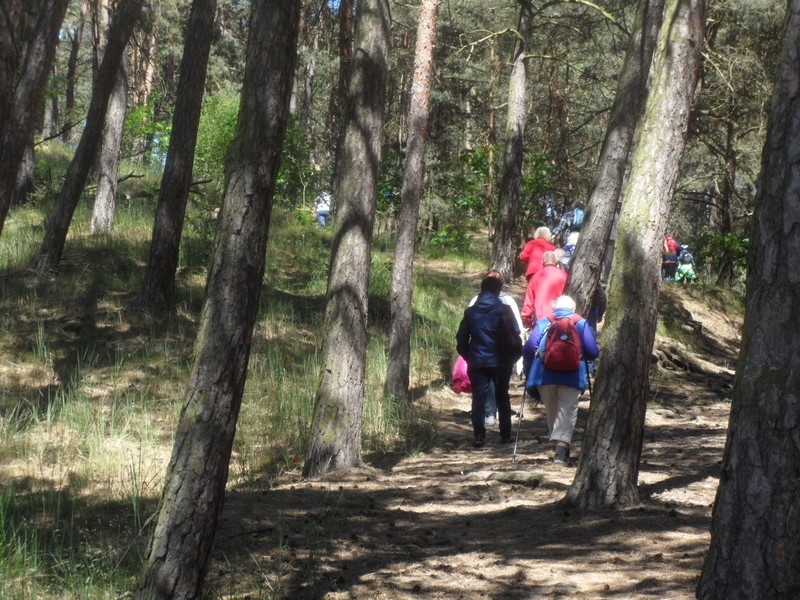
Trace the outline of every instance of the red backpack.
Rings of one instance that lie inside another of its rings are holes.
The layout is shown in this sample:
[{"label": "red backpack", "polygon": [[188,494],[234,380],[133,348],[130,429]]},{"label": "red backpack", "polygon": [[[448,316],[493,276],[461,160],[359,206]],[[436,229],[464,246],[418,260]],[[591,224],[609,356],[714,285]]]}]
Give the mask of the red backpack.
[{"label": "red backpack", "polygon": [[543,339],[540,343],[540,349],[544,344],[544,351],[541,357],[545,368],[552,371],[563,372],[575,371],[579,369],[581,357],[581,341],[576,326],[581,319],[580,315],[574,314],[563,317],[558,317],[553,314],[546,316],[550,323],[543,335]]}]

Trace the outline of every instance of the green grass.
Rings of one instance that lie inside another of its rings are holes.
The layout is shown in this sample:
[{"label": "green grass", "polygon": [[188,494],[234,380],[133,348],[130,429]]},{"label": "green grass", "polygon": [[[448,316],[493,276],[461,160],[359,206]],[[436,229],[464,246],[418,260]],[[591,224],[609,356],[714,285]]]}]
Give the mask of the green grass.
[{"label": "green grass", "polygon": [[[209,257],[213,244],[213,224],[206,205],[190,205],[182,243],[177,285],[177,307],[168,315],[150,315],[131,306],[145,268],[155,203],[152,194],[158,180],[129,180],[136,189],[122,187],[114,232],[100,236],[90,236],[91,199],[86,197],[76,210],[59,275],[34,275],[28,268],[40,245],[51,199],[42,198],[10,211],[0,241],[0,346],[3,360],[0,380],[0,598],[116,598],[132,590],[142,565],[149,529],[144,525],[155,511],[190,370]],[[305,213],[276,209],[272,219],[264,285],[230,471],[229,488],[266,490],[271,479],[300,470],[306,449],[319,375],[319,356],[332,232],[320,230]],[[388,335],[392,255],[380,250],[374,253],[370,290],[370,324],[362,446],[366,460],[377,467],[435,446],[439,436],[430,409],[423,400],[425,391],[446,385],[454,352],[454,334],[466,299],[473,293],[472,283],[449,273],[446,268],[431,269],[417,265],[414,283],[414,331],[412,339],[412,389],[415,400],[411,405],[382,397]],[[446,263],[481,271],[481,261],[438,257],[435,265]],[[261,597],[272,597],[280,590],[266,583]],[[264,581],[281,581],[273,572]],[[375,248],[392,246],[387,240]]]}]

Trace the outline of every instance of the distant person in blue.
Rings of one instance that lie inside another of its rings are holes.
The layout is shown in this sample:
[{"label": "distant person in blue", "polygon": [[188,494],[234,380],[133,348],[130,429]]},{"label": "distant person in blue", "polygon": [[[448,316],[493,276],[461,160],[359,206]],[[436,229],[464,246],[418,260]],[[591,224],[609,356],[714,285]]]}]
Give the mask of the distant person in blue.
[{"label": "distant person in blue", "polygon": [[330,216],[331,202],[331,197],[330,192],[324,191],[316,198],[315,205],[316,216],[318,224],[322,227],[326,226],[328,217]]},{"label": "distant person in blue", "polygon": [[[577,420],[579,398],[587,386],[588,377],[586,360],[595,360],[599,354],[599,349],[591,328],[586,319],[575,313],[576,303],[571,297],[562,295],[555,300],[552,313],[537,320],[523,348],[524,371],[526,375],[526,391],[531,394],[538,391],[545,408],[549,437],[554,446],[554,464],[568,464],[570,457],[570,446]],[[580,346],[580,359],[576,369],[568,371],[554,371],[545,367],[543,357],[549,340],[546,334],[556,319],[564,318],[573,320]]]}]

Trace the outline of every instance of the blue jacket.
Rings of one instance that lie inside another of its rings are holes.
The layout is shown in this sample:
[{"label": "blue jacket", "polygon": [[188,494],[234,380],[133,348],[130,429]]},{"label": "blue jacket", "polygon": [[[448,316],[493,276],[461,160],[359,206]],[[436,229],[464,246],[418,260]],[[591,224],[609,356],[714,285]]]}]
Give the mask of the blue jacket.
[{"label": "blue jacket", "polygon": [[[587,374],[584,360],[577,371],[569,372],[557,372],[548,370],[544,366],[540,355],[544,352],[543,334],[551,324],[547,317],[543,317],[536,322],[527,341],[523,347],[523,371],[527,374],[526,381],[526,388],[530,394],[536,386],[552,384],[568,386],[584,391],[587,386]],[[599,354],[599,348],[590,327],[587,327],[587,320],[582,318],[576,323],[576,328],[580,337],[582,354],[582,359],[595,360]],[[568,316],[574,313],[567,309],[558,309],[553,312],[558,317]],[[542,343],[541,353],[537,352]]]},{"label": "blue jacket", "polygon": [[[466,309],[456,336],[458,354],[464,357],[469,367],[496,367],[500,365],[495,336],[499,322],[504,311],[512,311],[496,295],[490,292],[481,292],[473,305]],[[518,327],[514,319],[514,328]]]}]

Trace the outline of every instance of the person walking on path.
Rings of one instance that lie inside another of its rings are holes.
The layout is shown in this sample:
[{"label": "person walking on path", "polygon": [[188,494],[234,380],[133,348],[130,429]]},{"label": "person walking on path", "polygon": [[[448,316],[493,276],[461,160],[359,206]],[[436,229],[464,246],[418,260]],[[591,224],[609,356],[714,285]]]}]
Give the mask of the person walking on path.
[{"label": "person walking on path", "polygon": [[[497,405],[496,405],[494,388],[492,384],[486,398],[485,411],[485,426],[488,427],[494,426],[497,422]],[[521,332],[523,328],[521,318],[517,302],[513,296],[505,291],[501,291],[499,295],[499,299],[510,308],[518,327]],[[486,273],[486,277],[495,277],[504,283],[504,279],[501,272],[495,270],[491,270]],[[519,377],[522,372],[522,360],[521,358],[514,364],[514,369]],[[477,301],[480,295],[475,295],[470,301],[468,306],[473,306]]]},{"label": "person walking on path", "polygon": [[[474,436],[473,447],[480,448],[485,444],[485,407],[487,395],[493,385],[498,412],[501,443],[511,442],[511,411],[509,387],[513,366],[519,357],[520,341],[520,332],[510,307],[503,303],[499,297],[504,282],[497,277],[487,276],[482,280],[478,297],[475,304],[466,309],[456,336],[457,352],[466,360],[469,379],[472,386],[472,397],[471,416]],[[504,356],[504,323],[511,329],[510,337],[517,336],[517,355]]]},{"label": "person walking on path", "polygon": [[520,254],[520,259],[527,264],[526,271],[526,280],[530,281],[531,277],[543,267],[542,259],[545,252],[549,251],[553,251],[557,248],[551,241],[552,234],[548,227],[544,226],[537,228],[534,233],[533,238],[526,243]]},{"label": "person walking on path", "polygon": [[[599,349],[591,328],[585,319],[575,312],[576,302],[569,296],[559,296],[554,303],[553,312],[538,319],[523,349],[524,371],[527,375],[526,389],[530,395],[537,391],[545,407],[549,438],[554,446],[554,463],[567,464],[570,458],[570,447],[577,419],[579,398],[588,385],[587,361],[596,359],[599,354]],[[568,370],[553,370],[557,366],[547,351],[547,346],[552,343],[551,351],[555,352],[557,344],[579,344],[576,368]],[[565,327],[556,327],[556,321],[568,319],[578,340],[565,340]],[[560,334],[559,339],[547,334],[551,329]]]},{"label": "person walking on path", "polygon": [[552,312],[553,301],[563,293],[569,273],[558,267],[559,262],[557,255],[554,251],[548,251],[543,254],[543,268],[532,277],[528,283],[521,313],[524,328],[530,328],[534,320]]}]

